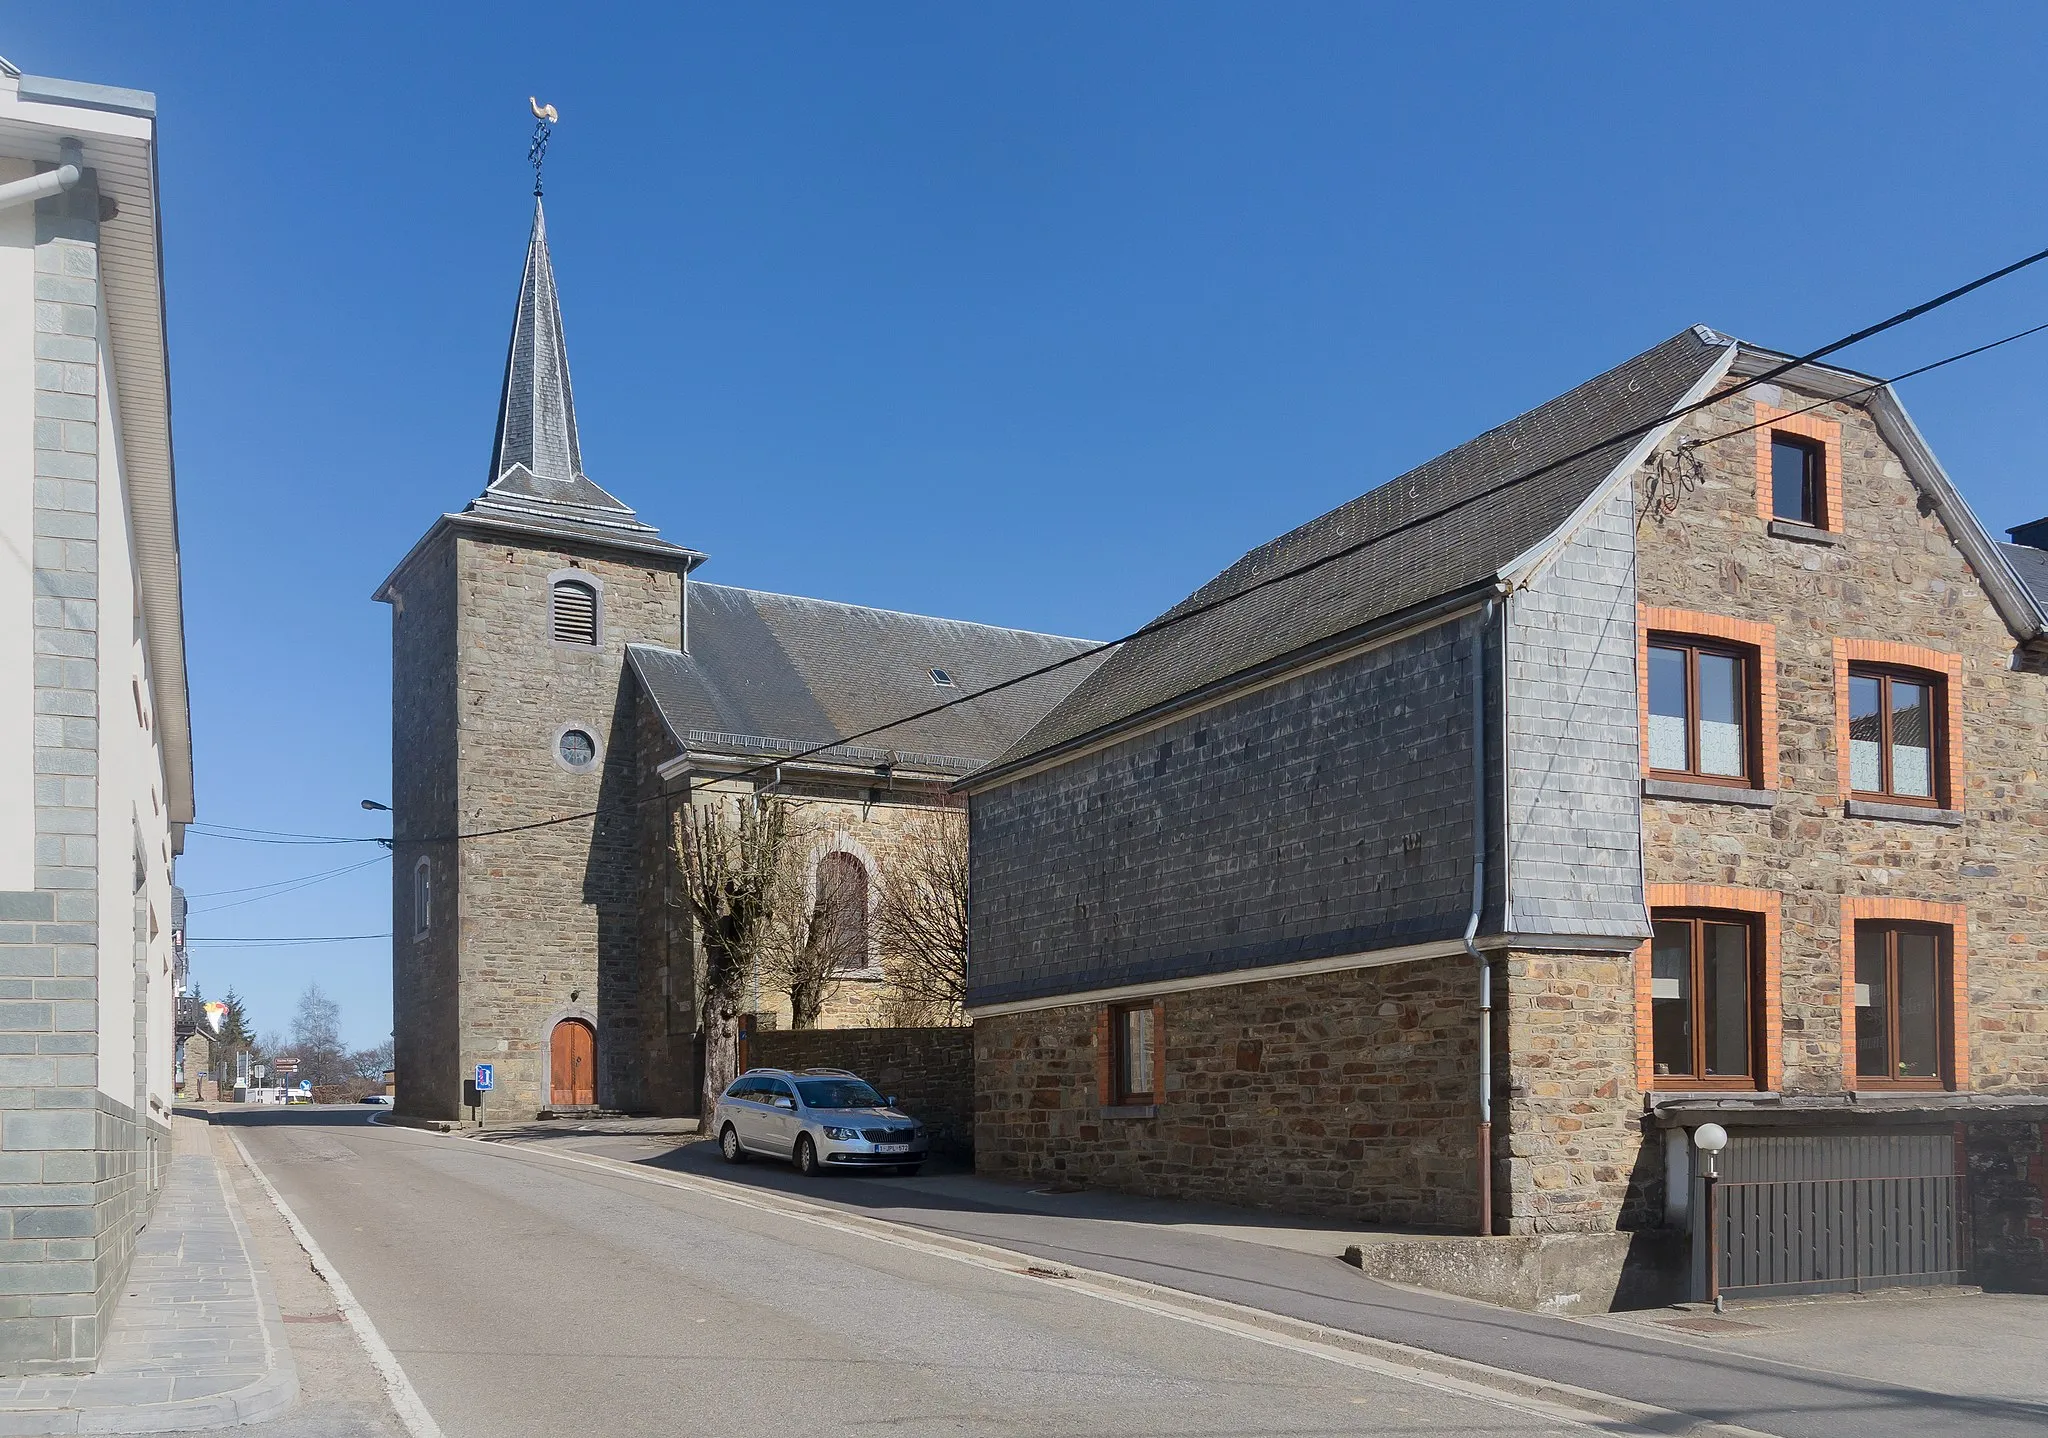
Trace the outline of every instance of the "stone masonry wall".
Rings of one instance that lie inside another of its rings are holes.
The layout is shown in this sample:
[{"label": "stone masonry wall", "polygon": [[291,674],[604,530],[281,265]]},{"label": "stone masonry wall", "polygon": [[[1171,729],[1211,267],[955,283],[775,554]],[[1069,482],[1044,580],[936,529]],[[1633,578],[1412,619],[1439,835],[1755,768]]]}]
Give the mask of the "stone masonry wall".
[{"label": "stone masonry wall", "polygon": [[759,1031],[751,1041],[750,1066],[786,1068],[837,1067],[859,1074],[904,1111],[926,1124],[936,1151],[958,1155],[971,1153],[974,1133],[974,1041],[972,1029],[958,1026],[933,1028],[825,1028],[796,1031]]},{"label": "stone masonry wall", "polygon": [[[1967,976],[1957,1006],[1964,1018],[1963,1087],[1986,1094],[2048,1094],[2048,869],[2040,863],[2048,806],[2040,775],[2048,748],[2048,683],[2010,667],[2015,642],[1968,565],[1865,410],[1834,402],[1801,419],[1807,433],[1826,440],[1834,484],[1830,533],[1774,537],[1757,484],[1769,433],[1747,428],[1815,398],[1772,386],[1691,416],[1638,476],[1638,591],[1643,608],[1700,615],[1739,636],[1768,625],[1773,648],[1774,786],[1759,808],[1722,795],[1643,799],[1645,878],[1654,891],[1732,894],[1775,914],[1776,952],[1765,955],[1775,1039],[1765,1072],[1785,1095],[1840,1093],[1844,1079],[1844,912],[1860,905],[1931,915],[1952,904],[1966,911]],[[1538,1228],[1609,1228],[1651,1222],[1661,1203],[1661,1159],[1634,1123],[1646,1103],[1683,1092],[1614,1053],[1617,1032],[1647,1033],[1647,1005],[1623,997],[1648,960],[1642,953],[1617,976],[1598,957],[1530,958],[1511,1019],[1519,1039],[1576,1033],[1568,1060],[1524,1047],[1515,1079],[1530,1091],[1513,1102],[1515,1161],[1529,1164],[1515,1186],[1514,1222]],[[1836,640],[1918,647],[1959,674],[1948,701],[1960,707],[1960,780],[1948,823],[1847,816],[1838,752]],[[1672,486],[1672,444],[1706,438],[1684,483]]]},{"label": "stone masonry wall", "polygon": [[[456,915],[460,912],[459,870],[453,845],[419,841],[458,831],[456,627],[453,541],[444,537],[415,559],[392,587],[392,789],[394,848],[392,868],[392,971],[397,1111],[413,1116],[447,1120],[458,1118],[461,1089]],[[431,877],[430,923],[418,933],[414,908],[415,869],[424,858]]]},{"label": "stone masonry wall", "polygon": [[[461,1074],[480,1061],[496,1065],[495,1112],[528,1115],[548,1103],[548,1041],[555,1022],[579,1016],[597,1029],[597,1103],[614,1107],[631,1096],[632,1057],[642,1046],[638,790],[633,682],[624,664],[627,643],[678,644],[681,633],[681,573],[676,561],[560,541],[540,549],[524,539],[463,531],[456,540],[459,823],[469,833],[593,811],[597,815],[500,836],[463,840],[460,861]],[[571,567],[601,585],[601,642],[595,649],[555,643],[550,634],[550,575]],[[557,733],[572,723],[595,736],[602,752],[593,772],[574,773],[556,760]]]},{"label": "stone masonry wall", "polygon": [[1196,990],[1165,997],[1159,1030],[1165,1084],[1153,1111],[1104,1110],[1106,1007],[1087,1004],[981,1018],[974,1025],[977,1101],[976,1169],[996,1177],[1081,1183],[1138,1193],[1192,1198],[1387,1223],[1467,1227],[1476,1221],[1477,976],[1470,961],[1460,958]]},{"label": "stone masonry wall", "polygon": [[2048,1293],[2048,1122],[2008,1120],[1970,1123],[1966,1128],[1967,1192],[1974,1281],[2009,1291]]},{"label": "stone masonry wall", "polygon": [[1208,709],[1097,753],[974,796],[971,807],[973,871],[971,1004],[982,1005],[1136,982],[1163,981],[1457,936],[1469,911],[1471,863],[1471,702],[1465,649],[1474,616],[1420,633]]}]

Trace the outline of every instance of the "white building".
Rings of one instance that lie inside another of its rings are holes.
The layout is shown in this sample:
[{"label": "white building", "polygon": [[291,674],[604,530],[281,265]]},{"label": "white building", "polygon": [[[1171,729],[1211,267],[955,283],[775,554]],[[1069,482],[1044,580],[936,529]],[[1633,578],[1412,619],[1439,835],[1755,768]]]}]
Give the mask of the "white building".
[{"label": "white building", "polygon": [[194,808],[159,238],[154,97],[146,93],[25,76],[0,60],[0,1226],[0,1373],[88,1368],[96,1359],[135,1245],[168,1165],[173,1073],[172,866]]}]

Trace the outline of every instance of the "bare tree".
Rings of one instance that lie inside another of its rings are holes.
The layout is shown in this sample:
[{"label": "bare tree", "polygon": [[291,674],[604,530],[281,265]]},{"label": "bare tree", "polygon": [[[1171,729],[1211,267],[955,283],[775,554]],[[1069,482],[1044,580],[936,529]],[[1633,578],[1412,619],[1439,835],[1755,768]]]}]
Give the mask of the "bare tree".
[{"label": "bare tree", "polygon": [[889,1007],[896,1019],[958,1025],[965,997],[968,948],[968,832],[964,805],[950,804],[941,809],[920,812],[906,823],[898,848],[882,875],[876,914],[880,954],[892,991]]},{"label": "bare tree", "polygon": [[790,998],[793,1029],[816,1028],[826,1001],[848,971],[866,966],[868,951],[869,884],[865,867],[853,854],[833,851],[821,855],[807,886],[801,873],[792,873],[793,891],[780,896],[773,915],[774,940],[763,954],[762,982]]},{"label": "bare tree", "polygon": [[673,820],[673,840],[683,896],[694,918],[702,954],[699,1010],[704,1040],[704,1087],[701,1111],[708,1119],[716,1100],[737,1073],[737,1026],[743,986],[749,973],[760,974],[780,937],[778,915],[788,906],[793,886],[792,835],[798,827],[789,801],[748,795],[713,794],[678,807]]}]

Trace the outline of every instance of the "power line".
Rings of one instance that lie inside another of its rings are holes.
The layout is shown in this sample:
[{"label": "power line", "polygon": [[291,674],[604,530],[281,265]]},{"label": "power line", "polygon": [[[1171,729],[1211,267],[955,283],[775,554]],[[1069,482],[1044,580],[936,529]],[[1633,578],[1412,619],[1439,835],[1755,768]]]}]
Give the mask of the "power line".
[{"label": "power line", "polygon": [[[251,897],[233,900],[227,903],[198,906],[191,909],[191,913],[212,913],[231,908],[268,900],[323,883],[337,877],[356,872],[389,859],[390,854],[385,852],[359,862],[293,881],[280,881],[276,884],[252,886],[257,889],[268,889],[272,892],[255,893]],[[246,890],[222,892],[250,892]]]},{"label": "power line", "polygon": [[224,937],[187,937],[186,945],[229,946],[256,946],[261,945],[290,946],[388,939],[393,936],[390,932],[370,934],[310,936]]},{"label": "power line", "polygon": [[188,826],[188,831],[203,837],[241,842],[277,844],[344,844],[381,843],[386,841],[375,837],[362,837],[286,834],[275,831],[255,830],[230,831],[224,827],[218,827],[196,822]]},{"label": "power line", "polygon": [[[1920,317],[2002,279],[2048,259],[2045,248],[1806,353],[1789,358],[1700,399],[1608,436],[1480,491],[1205,602],[1170,612],[1119,638],[1094,645],[1063,658],[866,729],[855,731],[743,769],[726,778],[746,779],[903,726],[1036,679],[1239,602],[1264,589],[1297,578],[1358,553],[1396,535],[1416,529],[1584,459],[1673,424],[1688,416]],[[505,836],[598,817],[602,811],[590,810],[486,830],[414,837],[394,836],[394,843],[427,844]],[[2035,331],[2026,331],[1908,372],[1899,379],[1919,375]],[[370,842],[330,837],[323,842]],[[1875,381],[1865,389],[1874,389],[1892,381]],[[654,795],[626,807],[657,801]]]},{"label": "power line", "polygon": [[215,898],[252,892],[302,881],[310,881],[344,873],[378,861],[378,857],[308,875],[219,891],[187,892],[187,900]]}]

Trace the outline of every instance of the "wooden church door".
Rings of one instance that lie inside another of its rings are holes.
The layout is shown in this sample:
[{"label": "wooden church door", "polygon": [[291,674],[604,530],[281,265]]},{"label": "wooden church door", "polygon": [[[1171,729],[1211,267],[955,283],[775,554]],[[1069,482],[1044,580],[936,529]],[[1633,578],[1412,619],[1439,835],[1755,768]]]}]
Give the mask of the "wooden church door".
[{"label": "wooden church door", "polygon": [[551,1036],[550,1072],[550,1104],[554,1107],[594,1106],[596,1102],[595,1089],[595,1032],[588,1023],[579,1019],[566,1019],[556,1025]]}]

